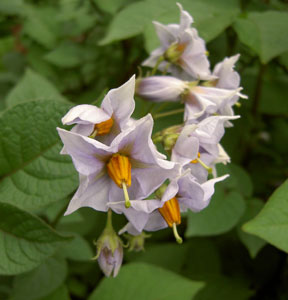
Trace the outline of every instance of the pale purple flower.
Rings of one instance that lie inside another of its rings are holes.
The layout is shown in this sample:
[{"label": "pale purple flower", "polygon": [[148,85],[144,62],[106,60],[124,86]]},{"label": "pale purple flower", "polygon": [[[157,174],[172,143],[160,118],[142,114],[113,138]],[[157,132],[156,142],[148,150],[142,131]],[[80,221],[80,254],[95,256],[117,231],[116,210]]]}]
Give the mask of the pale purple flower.
[{"label": "pale purple flower", "polygon": [[[135,76],[133,76],[127,82],[118,88],[110,90],[104,98],[100,108],[93,105],[84,104],[78,105],[70,109],[66,115],[62,119],[62,123],[65,125],[71,125],[76,124],[71,131],[85,136],[92,136],[98,140],[108,145],[110,144],[117,134],[131,126],[131,119],[130,119],[135,107],[134,95],[135,87]],[[97,126],[99,127],[97,135]],[[66,153],[64,149],[62,153]]]},{"label": "pale purple flower", "polygon": [[191,173],[186,171],[180,176],[171,181],[167,188],[160,199],[136,200],[132,200],[130,208],[126,209],[122,201],[119,202],[109,203],[109,207],[117,213],[124,213],[129,222],[120,233],[127,231],[133,235],[138,235],[142,230],[149,231],[156,231],[168,227],[168,224],[159,211],[159,208],[163,207],[165,203],[175,197],[179,203],[180,207],[180,211],[187,211],[187,209],[196,212],[200,211],[207,207],[214,192],[214,184],[223,180],[229,176],[227,175],[209,180],[202,184],[198,183],[195,178]]},{"label": "pale purple flower", "polygon": [[198,153],[207,153],[213,155],[216,159],[219,155],[219,143],[225,132],[224,123],[229,120],[234,120],[239,118],[241,116],[211,116],[207,118],[196,124],[186,124],[183,128],[172,150],[171,160],[180,163],[181,165],[185,165],[191,162],[191,160],[197,159]]},{"label": "pale purple flower", "polygon": [[209,180],[202,184],[198,183],[194,176],[188,171],[186,171],[180,176],[171,181],[167,188],[160,199],[136,200],[131,200],[131,208],[125,209],[124,201],[109,203],[110,208],[117,213],[124,213],[129,222],[132,226],[133,230],[127,230],[130,234],[135,235],[139,234],[142,230],[153,231],[168,227],[167,223],[164,219],[159,211],[159,208],[163,207],[164,203],[175,197],[178,201],[180,206],[180,210],[184,212],[188,209],[195,212],[201,211],[208,206],[211,198],[214,193],[214,187],[215,183],[223,180],[229,176],[226,175]]},{"label": "pale purple flower", "polygon": [[[81,207],[87,206],[100,211],[108,211],[107,203],[124,199],[123,193],[124,189],[123,182],[121,187],[108,173],[108,166],[112,160],[120,158],[125,158],[126,164],[130,165],[130,173],[125,168],[125,187],[127,188],[131,199],[140,199],[148,196],[168,178],[176,176],[179,171],[179,167],[176,163],[165,160],[165,156],[157,151],[151,139],[151,135],[153,124],[153,120],[150,114],[135,122],[135,126],[129,128],[125,131],[119,134],[112,142],[110,147],[96,140],[77,134],[77,133],[58,128],[59,134],[65,146],[66,151],[71,157],[75,167],[80,174],[80,185],[72,199],[65,214],[69,214]],[[131,174],[130,178],[128,173]]]},{"label": "pale purple flower", "polygon": [[181,80],[171,76],[150,76],[152,77],[141,78],[137,79],[136,94],[145,99],[151,100],[156,102],[169,101],[177,101],[181,100],[181,96],[188,87],[189,90],[189,86],[187,82]]},{"label": "pale purple flower", "polygon": [[119,237],[114,230],[112,223],[112,212],[113,211],[109,210],[107,216],[107,220],[105,228],[100,236],[94,244],[95,244],[97,251],[96,255],[93,259],[98,261],[99,266],[104,273],[107,277],[111,276],[116,277],[119,271],[122,264],[123,258],[123,250],[122,241]]},{"label": "pale purple flower", "polygon": [[202,183],[206,181],[209,173],[212,173],[216,177],[215,163],[227,163],[230,159],[227,154],[219,143],[225,132],[224,126],[227,121],[239,118],[239,116],[211,116],[196,124],[186,124],[183,128],[173,148],[172,149],[171,160],[179,163],[186,169],[190,169],[191,173],[197,178],[198,182]]},{"label": "pale purple flower", "polygon": [[111,244],[109,240],[109,238],[108,238],[103,241],[103,245],[101,247],[98,258],[98,262],[99,266],[107,278],[111,276],[116,277],[119,271],[122,264],[123,258],[123,249],[122,245],[120,241],[118,241],[115,249],[111,249]]},{"label": "pale purple flower", "polygon": [[185,108],[184,117],[185,121],[195,120],[201,117],[203,118],[216,113],[220,111],[226,107],[230,104],[232,98],[236,96],[239,97],[245,97],[240,92],[242,88],[231,90],[213,87],[197,86],[189,88],[189,90],[183,98],[185,102]]},{"label": "pale purple flower", "polygon": [[159,39],[161,43],[161,46],[153,51],[148,59],[143,62],[143,66],[155,67],[160,60],[163,60],[158,67],[161,71],[167,70],[177,77],[183,78],[188,76],[196,79],[207,80],[213,78],[209,69],[210,65],[206,53],[205,41],[199,37],[196,29],[191,27],[193,19],[188,12],[183,10],[181,4],[177,4],[180,9],[180,24],[172,24],[164,25],[157,22],[153,22]]},{"label": "pale purple flower", "polygon": [[181,80],[171,76],[152,76],[150,77],[138,79],[136,93],[140,96],[146,99],[157,102],[167,101],[171,102],[182,101],[185,105],[184,117],[185,121],[195,120],[201,118],[202,119],[215,113],[219,113],[221,116],[232,105],[231,102],[234,97],[240,97],[244,98],[245,96],[240,93],[242,88],[232,90],[215,87],[210,87],[198,85],[198,82],[190,82]]},{"label": "pale purple flower", "polygon": [[[212,85],[217,88],[229,90],[233,91],[234,90],[240,89],[240,77],[237,71],[234,70],[235,65],[241,55],[238,54],[231,57],[227,57],[221,62],[215,65],[213,72],[217,79],[211,82]],[[245,95],[241,94],[236,94],[227,101],[220,106],[215,113],[219,115],[233,116],[234,112],[232,107],[237,103],[240,97],[245,99],[249,98]],[[230,127],[234,125],[228,121],[225,123],[225,127]],[[201,117],[205,117],[205,113],[204,115]]]}]

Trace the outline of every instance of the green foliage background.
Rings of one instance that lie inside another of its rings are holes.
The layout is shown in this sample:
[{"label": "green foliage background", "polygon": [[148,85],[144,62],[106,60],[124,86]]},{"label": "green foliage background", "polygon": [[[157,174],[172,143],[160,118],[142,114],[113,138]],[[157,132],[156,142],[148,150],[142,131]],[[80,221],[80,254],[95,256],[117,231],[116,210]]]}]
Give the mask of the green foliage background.
[{"label": "green foliage background", "polygon": [[[0,299],[21,300],[112,299],[183,299],[210,300],[247,299],[276,300],[288,299],[287,277],[288,227],[288,156],[288,34],[288,3],[284,0],[182,0],[181,4],[195,18],[195,26],[206,41],[212,65],[230,55],[241,53],[237,69],[241,76],[245,94],[249,96],[235,112],[243,117],[234,122],[234,127],[226,130],[223,144],[234,163],[219,167],[219,174],[231,173],[230,178],[218,186],[210,206],[200,213],[188,213],[179,229],[186,240],[182,246],[175,244],[170,229],[157,232],[146,243],[146,251],[138,253],[126,252],[123,266],[117,278],[104,278],[97,264],[90,259],[96,254],[92,241],[100,235],[105,223],[105,214],[84,208],[64,218],[63,213],[78,184],[78,178],[70,159],[59,154],[61,144],[55,128],[61,125],[60,119],[71,106],[82,103],[99,104],[108,89],[120,86],[132,75],[151,50],[159,45],[151,21],[156,20],[163,23],[178,22],[179,12],[174,0],[104,0],[0,0],[0,268]],[[153,115],[174,108],[179,104],[170,104],[164,108],[136,99],[135,118],[143,117],[149,110]],[[181,114],[156,120],[155,131],[181,122]],[[114,216],[114,225],[117,230],[126,223],[122,216]]]}]

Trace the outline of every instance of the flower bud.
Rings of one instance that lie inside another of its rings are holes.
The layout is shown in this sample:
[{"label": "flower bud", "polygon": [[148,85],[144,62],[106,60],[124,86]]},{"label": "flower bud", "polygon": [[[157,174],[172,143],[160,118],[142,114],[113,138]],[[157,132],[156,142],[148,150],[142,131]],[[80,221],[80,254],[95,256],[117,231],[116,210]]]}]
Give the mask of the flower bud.
[{"label": "flower bud", "polygon": [[97,259],[99,266],[105,275],[107,277],[111,276],[116,277],[119,271],[122,264],[123,256],[123,247],[122,242],[114,230],[112,226],[111,216],[112,214],[111,210],[108,211],[107,223],[105,228],[103,232],[95,244],[97,248],[97,255],[92,259]]},{"label": "flower bud", "polygon": [[165,101],[176,101],[180,100],[181,94],[189,87],[187,82],[178,79],[171,76],[153,76],[145,78],[139,78],[137,81],[136,90],[136,94],[145,99],[146,99],[158,102]]}]

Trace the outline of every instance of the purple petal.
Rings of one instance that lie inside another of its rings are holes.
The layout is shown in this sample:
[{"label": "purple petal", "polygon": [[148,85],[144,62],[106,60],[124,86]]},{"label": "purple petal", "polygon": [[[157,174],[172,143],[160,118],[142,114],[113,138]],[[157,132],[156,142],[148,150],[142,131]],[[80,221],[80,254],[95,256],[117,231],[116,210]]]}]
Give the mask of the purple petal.
[{"label": "purple petal", "polygon": [[93,209],[100,211],[107,211],[108,209],[107,205],[108,199],[108,195],[110,188],[111,183],[111,179],[106,175],[104,175],[98,178],[94,175],[86,176],[80,175],[80,184],[76,192],[70,202],[65,214],[66,215],[70,214],[82,207],[90,207]]},{"label": "purple petal", "polygon": [[69,125],[77,123],[78,124],[85,124],[87,125],[92,123],[93,124],[100,123],[107,120],[111,118],[111,114],[107,114],[106,112],[99,108],[93,105],[81,104],[83,105],[78,105],[70,109],[66,115],[62,118],[62,123],[65,125]]},{"label": "purple petal", "polygon": [[134,110],[135,106],[134,96],[135,88],[135,74],[127,82],[118,88],[110,90],[103,100],[101,107],[107,114],[111,115],[122,130],[126,128],[129,120]]}]

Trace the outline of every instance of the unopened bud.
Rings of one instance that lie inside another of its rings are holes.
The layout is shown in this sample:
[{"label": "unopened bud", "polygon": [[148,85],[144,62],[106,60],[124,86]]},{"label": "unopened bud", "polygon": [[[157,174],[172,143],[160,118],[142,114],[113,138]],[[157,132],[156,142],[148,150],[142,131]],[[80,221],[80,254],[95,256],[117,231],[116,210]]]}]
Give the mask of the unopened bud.
[{"label": "unopened bud", "polygon": [[112,213],[109,209],[108,213],[107,222],[105,229],[99,238],[95,243],[97,250],[97,255],[93,259],[98,260],[99,266],[103,272],[107,277],[111,276],[116,277],[119,271],[122,264],[123,258],[123,245],[122,241],[119,237],[114,230],[112,226]]},{"label": "unopened bud", "polygon": [[166,101],[176,101],[180,100],[181,95],[188,87],[187,82],[181,80],[170,76],[153,76],[145,78],[138,78],[136,86],[136,94],[145,99],[157,102]]}]

